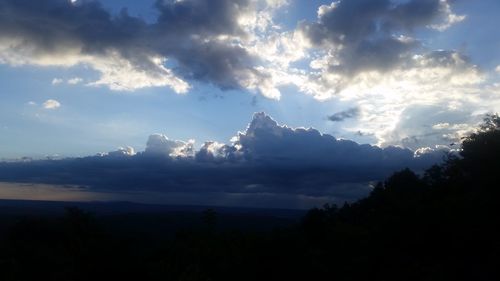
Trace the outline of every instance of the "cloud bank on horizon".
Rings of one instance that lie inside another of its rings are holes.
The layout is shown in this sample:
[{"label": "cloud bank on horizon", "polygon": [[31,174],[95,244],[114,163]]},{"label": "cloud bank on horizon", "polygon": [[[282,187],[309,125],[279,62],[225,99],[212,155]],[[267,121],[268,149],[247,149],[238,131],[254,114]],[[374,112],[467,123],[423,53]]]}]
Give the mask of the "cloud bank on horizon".
[{"label": "cloud bank on horizon", "polygon": [[[145,192],[199,194],[201,202],[206,194],[218,194],[223,197],[229,195],[248,196],[255,199],[254,206],[262,206],[258,198],[264,195],[276,198],[295,196],[302,199],[306,198],[315,203],[333,201],[339,203],[354,200],[366,195],[376,181],[380,181],[395,171],[407,167],[420,171],[443,160],[445,156],[450,150],[445,148],[416,151],[392,146],[383,149],[376,146],[358,144],[352,141],[337,139],[314,129],[290,128],[279,124],[264,113],[256,113],[245,131],[237,134],[229,145],[207,141],[198,151],[193,148],[194,140],[186,141],[172,140],[164,135],[156,134],[149,136],[145,151],[136,153],[132,147],[121,148],[116,151],[83,158],[70,158],[58,160],[40,160],[24,162],[0,163],[0,182],[10,182],[48,184],[72,186],[87,186],[91,191],[114,192]],[[222,198],[219,204],[226,204]]]},{"label": "cloud bank on horizon", "polygon": [[[346,105],[343,110],[325,113],[326,122],[355,122],[342,130],[374,137],[372,143],[379,146],[402,145],[414,150],[429,146],[460,142],[460,138],[472,130],[484,113],[498,111],[500,107],[500,81],[497,69],[483,69],[460,47],[431,47],[429,42],[468,20],[467,13],[454,11],[455,0],[344,0],[324,3],[317,8],[316,18],[296,18],[292,24],[281,23],[280,18],[301,2],[281,0],[155,0],[151,8],[156,15],[153,19],[133,15],[125,8],[116,13],[104,7],[106,1],[88,0],[0,0],[0,64],[11,66],[61,67],[68,68],[84,66],[96,72],[95,77],[53,78],[54,88],[63,84],[96,87],[104,86],[113,91],[134,91],[145,88],[165,87],[184,95],[198,85],[211,85],[220,89],[255,92],[269,99],[280,100],[289,86],[320,101],[333,100]],[[193,147],[178,148],[178,144],[160,136],[151,137],[149,151],[163,149],[164,153],[185,153],[182,149],[193,152]],[[60,108],[60,102],[51,98],[49,103],[43,105],[47,109]],[[207,151],[216,149],[217,144],[212,144]]]}]

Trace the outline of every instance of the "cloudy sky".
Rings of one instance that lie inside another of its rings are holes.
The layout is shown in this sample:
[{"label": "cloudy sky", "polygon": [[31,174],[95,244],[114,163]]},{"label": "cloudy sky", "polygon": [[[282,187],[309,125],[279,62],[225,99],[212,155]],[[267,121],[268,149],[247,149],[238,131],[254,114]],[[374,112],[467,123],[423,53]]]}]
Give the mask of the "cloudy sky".
[{"label": "cloudy sky", "polygon": [[[485,114],[500,111],[500,38],[498,34],[500,2],[496,0],[343,0],[339,1],[259,0],[0,0],[0,159],[94,156],[112,158],[136,155],[133,161],[140,162],[147,155],[155,154],[192,161],[182,171],[202,170],[201,175],[207,173],[206,161],[231,166],[231,179],[260,163],[266,167],[296,169],[297,162],[327,170],[347,162],[339,170],[355,167],[367,172],[370,165],[383,158],[385,170],[362,173],[359,182],[377,178],[400,166],[420,167],[436,157],[436,152],[449,149],[480,122]],[[247,178],[240,187],[284,186],[273,174],[255,182]],[[61,179],[53,175],[44,182],[91,185],[87,182]],[[318,179],[322,192],[333,184],[307,173],[300,180]],[[224,169],[216,170],[217,177],[223,178]],[[348,174],[342,183],[353,183]],[[353,160],[354,155],[368,161]],[[297,192],[309,196],[316,192]],[[306,184],[295,188],[294,193]]]}]

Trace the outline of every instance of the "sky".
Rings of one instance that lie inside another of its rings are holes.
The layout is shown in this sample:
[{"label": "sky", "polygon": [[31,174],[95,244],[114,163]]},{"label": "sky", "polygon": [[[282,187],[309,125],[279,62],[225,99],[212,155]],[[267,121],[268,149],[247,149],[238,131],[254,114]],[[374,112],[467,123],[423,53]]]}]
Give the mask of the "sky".
[{"label": "sky", "polygon": [[[486,114],[498,112],[500,107],[500,38],[498,34],[500,2],[493,0],[343,0],[339,1],[259,0],[157,0],[146,1],[115,0],[0,0],[0,158],[9,162],[26,157],[37,159],[73,159],[77,157],[102,158],[131,157],[126,162],[143,163],[145,155],[156,154],[181,161],[192,161],[182,171],[207,170],[199,161],[215,162],[225,167],[214,171],[221,174],[235,165],[242,169],[291,170],[305,168],[297,163],[307,163],[319,170],[350,169],[367,176],[341,181],[350,184],[377,180],[397,168],[407,166],[422,168],[434,161],[445,151],[456,150],[462,137],[475,130]],[[383,170],[372,174],[367,163],[341,164],[351,161],[344,153],[356,150],[356,157],[386,162]],[[42,183],[104,185],[76,180],[80,175],[75,171],[70,180],[51,175]],[[245,186],[260,184],[280,188],[272,175],[255,183],[254,175],[245,177]],[[338,196],[324,189],[335,184],[327,181],[319,192],[291,192],[303,196]],[[14,181],[30,181],[28,177],[9,178]],[[308,172],[303,178],[323,178]],[[232,174],[225,179],[228,184],[236,180]]]}]

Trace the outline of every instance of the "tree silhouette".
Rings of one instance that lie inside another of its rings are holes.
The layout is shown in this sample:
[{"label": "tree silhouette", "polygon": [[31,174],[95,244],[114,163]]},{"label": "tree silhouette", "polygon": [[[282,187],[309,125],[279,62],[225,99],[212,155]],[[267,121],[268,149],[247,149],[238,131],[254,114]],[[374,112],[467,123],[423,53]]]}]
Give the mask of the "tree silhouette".
[{"label": "tree silhouette", "polygon": [[477,132],[470,135],[464,139],[462,146],[462,150],[460,153],[463,158],[461,163],[466,171],[465,176],[469,176],[474,178],[474,181],[479,181],[483,184],[491,185],[493,184],[498,185],[500,177],[500,173],[497,172],[500,167],[500,117],[496,114],[494,115],[490,115],[486,118],[484,123]]},{"label": "tree silhouette", "polygon": [[214,209],[210,208],[203,211],[202,216],[202,220],[204,224],[208,231],[214,231],[217,224],[217,213]]}]

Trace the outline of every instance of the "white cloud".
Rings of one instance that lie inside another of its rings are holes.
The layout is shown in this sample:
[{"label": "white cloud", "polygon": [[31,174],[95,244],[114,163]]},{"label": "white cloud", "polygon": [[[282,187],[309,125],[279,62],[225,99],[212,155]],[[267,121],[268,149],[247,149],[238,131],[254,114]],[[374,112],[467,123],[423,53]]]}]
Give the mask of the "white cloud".
[{"label": "white cloud", "polygon": [[206,141],[200,150],[196,152],[196,160],[202,162],[223,161],[227,160],[231,158],[232,155],[234,160],[236,157],[235,153],[237,149],[235,147],[231,146],[225,144],[212,141]]},{"label": "white cloud", "polygon": [[442,145],[437,145],[434,147],[424,147],[417,149],[414,153],[414,157],[418,158],[425,157],[429,155],[438,154],[435,152],[442,152],[442,154],[443,156],[450,152],[456,152],[456,150],[450,148],[450,147]]},{"label": "white cloud", "polygon": [[62,78],[54,78],[51,83],[53,84],[51,85],[58,85],[64,83],[66,83],[70,85],[75,85],[80,83],[84,80],[82,78],[78,77],[74,77],[66,80]]},{"label": "white cloud", "polygon": [[57,109],[62,106],[61,105],[58,101],[53,99],[49,99],[42,104],[43,108],[49,110],[53,110]]},{"label": "white cloud", "polygon": [[435,29],[442,32],[454,25],[465,20],[467,18],[466,15],[460,15],[453,13],[453,12],[450,5],[447,0],[439,0],[441,1],[441,5],[442,15],[440,21],[442,22],[429,25],[430,28]]},{"label": "white cloud", "polygon": [[407,109],[415,106],[436,105],[443,105],[442,110],[453,111],[470,110],[470,112],[482,109],[487,105],[489,111],[494,110],[496,103],[490,101],[495,100],[500,101],[499,97],[492,94],[486,95],[492,90],[486,90],[483,84],[486,80],[487,76],[483,73],[465,57],[456,52],[439,51],[415,56],[406,64],[393,70],[384,72],[374,71],[365,71],[351,77],[345,77],[339,74],[328,71],[328,64],[323,64],[319,61],[315,62],[320,70],[316,73],[299,75],[301,79],[295,79],[294,83],[303,91],[312,95],[319,100],[335,99],[357,105],[363,113],[355,130],[373,134],[377,139],[379,145],[398,144],[394,137],[394,132],[397,128],[397,123],[404,117],[402,113]]},{"label": "white cloud", "polygon": [[51,83],[53,84],[51,85],[57,85],[63,83],[64,80],[60,78],[54,78]]},{"label": "white cloud", "polygon": [[173,89],[175,92],[180,94],[185,93],[190,89],[190,85],[186,82],[172,73],[172,71],[164,66],[165,58],[150,57],[149,59],[154,67],[148,71],[138,69],[128,60],[124,58],[118,53],[112,51],[104,58],[95,58],[89,59],[88,63],[101,73],[100,79],[88,84],[90,86],[108,86],[111,90],[122,91],[132,91],[143,88],[150,87],[158,87],[167,86]]},{"label": "white cloud", "polygon": [[278,8],[289,4],[289,0],[265,0],[266,3],[272,8]]},{"label": "white cloud", "polygon": [[[185,93],[191,88],[188,83],[174,75],[171,70],[164,67],[165,59],[156,57],[148,57],[149,63],[153,66],[147,70],[140,69],[130,61],[117,52],[112,50],[101,56],[82,55],[79,50],[82,47],[78,45],[70,46],[56,54],[39,54],[35,52],[35,47],[26,46],[26,42],[18,41],[14,39],[4,40],[0,39],[0,63],[6,63],[14,66],[25,65],[50,66],[56,66],[69,67],[79,65],[87,65],[101,73],[99,80],[88,83],[89,86],[107,86],[109,89],[117,91],[132,91],[147,87],[159,87],[166,86],[170,87],[177,93]],[[84,80],[77,77],[66,80],[67,83],[72,85],[80,83]],[[55,78],[52,82],[53,86],[64,82],[63,78]]]},{"label": "white cloud", "polygon": [[450,127],[450,124],[448,123],[438,123],[440,124],[436,124],[432,126],[433,129],[438,130],[446,129]]},{"label": "white cloud", "polygon": [[84,80],[83,79],[79,77],[75,77],[70,79],[69,80],[68,78],[67,83],[71,85],[75,85],[80,83]]},{"label": "white cloud", "polygon": [[133,156],[136,154],[134,148],[129,146],[125,146],[127,147],[119,147],[118,150],[110,152],[103,155],[106,155],[114,157]]},{"label": "white cloud", "polygon": [[145,153],[152,155],[157,155],[173,157],[187,157],[194,156],[194,140],[190,140],[186,142],[178,140],[170,140],[167,136],[160,134],[154,134],[149,136],[146,147]]}]

